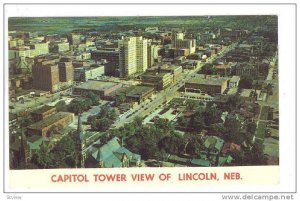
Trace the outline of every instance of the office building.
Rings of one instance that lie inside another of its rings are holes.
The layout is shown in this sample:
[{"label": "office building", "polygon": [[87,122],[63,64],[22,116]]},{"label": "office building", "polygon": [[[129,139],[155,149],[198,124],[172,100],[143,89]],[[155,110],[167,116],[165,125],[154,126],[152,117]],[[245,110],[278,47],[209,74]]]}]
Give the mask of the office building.
[{"label": "office building", "polygon": [[35,89],[49,91],[54,92],[52,91],[57,91],[59,88],[59,72],[58,65],[54,63],[56,62],[45,60],[47,61],[42,61],[38,62],[32,67],[33,87]]},{"label": "office building", "polygon": [[146,40],[141,37],[129,37],[131,38],[126,38],[119,41],[118,44],[120,53],[119,58],[120,77],[125,77],[138,73],[144,72],[147,68],[147,40]]},{"label": "office building", "polygon": [[62,82],[69,82],[71,85],[74,79],[74,73],[72,62],[60,62],[58,63],[59,73],[59,81]]}]

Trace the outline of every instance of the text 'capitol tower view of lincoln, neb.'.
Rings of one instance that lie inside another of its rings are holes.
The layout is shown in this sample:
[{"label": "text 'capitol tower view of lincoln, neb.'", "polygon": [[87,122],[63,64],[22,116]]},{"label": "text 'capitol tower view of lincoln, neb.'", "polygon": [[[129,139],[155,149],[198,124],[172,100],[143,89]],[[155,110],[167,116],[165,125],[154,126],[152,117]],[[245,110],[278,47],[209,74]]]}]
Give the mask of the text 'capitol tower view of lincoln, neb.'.
[{"label": "text 'capitol tower view of lincoln, neb.'", "polygon": [[212,16],[86,17],[10,17],[8,25],[9,86],[9,157],[10,169],[92,168],[167,167],[211,167],[234,166],[279,165],[279,115],[278,76],[278,36],[277,16]]}]

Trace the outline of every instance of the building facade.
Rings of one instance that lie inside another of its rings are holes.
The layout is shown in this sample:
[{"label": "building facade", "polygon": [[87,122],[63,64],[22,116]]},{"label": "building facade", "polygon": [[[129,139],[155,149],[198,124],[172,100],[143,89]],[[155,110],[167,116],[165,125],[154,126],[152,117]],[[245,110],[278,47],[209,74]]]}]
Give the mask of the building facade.
[{"label": "building facade", "polygon": [[35,89],[49,91],[54,92],[52,91],[57,91],[59,88],[59,72],[58,65],[54,63],[46,61],[40,61],[42,62],[38,62],[32,67],[33,87]]},{"label": "building facade", "polygon": [[148,60],[147,53],[147,40],[146,40],[141,37],[129,37],[131,38],[126,38],[119,41],[118,42],[119,52],[120,50],[119,61],[120,75],[121,77],[125,77],[138,73],[144,72],[147,68],[147,58]]},{"label": "building facade", "polygon": [[59,81],[62,82],[67,82],[71,84],[72,84],[74,79],[74,73],[72,62],[60,62],[58,63],[59,73]]},{"label": "building facade", "polygon": [[105,72],[104,71],[104,67],[105,66],[101,65],[97,67],[84,67],[74,68],[74,81],[78,81],[85,82],[92,79],[97,79],[99,77],[103,76]]}]

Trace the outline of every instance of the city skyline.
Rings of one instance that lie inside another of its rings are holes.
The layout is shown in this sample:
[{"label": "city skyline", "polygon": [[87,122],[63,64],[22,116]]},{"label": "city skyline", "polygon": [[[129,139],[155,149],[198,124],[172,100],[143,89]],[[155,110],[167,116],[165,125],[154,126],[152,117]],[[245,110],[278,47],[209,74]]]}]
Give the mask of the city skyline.
[{"label": "city skyline", "polygon": [[10,169],[63,168],[164,167],[207,167],[265,165],[279,165],[279,108],[278,85],[278,24],[277,16],[208,16],[92,17],[9,18],[9,63]]}]

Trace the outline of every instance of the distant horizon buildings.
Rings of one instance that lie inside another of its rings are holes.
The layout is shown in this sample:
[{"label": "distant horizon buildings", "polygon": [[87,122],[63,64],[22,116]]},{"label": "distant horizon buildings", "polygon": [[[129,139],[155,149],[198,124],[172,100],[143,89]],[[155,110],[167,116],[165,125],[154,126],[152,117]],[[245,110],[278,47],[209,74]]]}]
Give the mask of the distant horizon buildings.
[{"label": "distant horizon buildings", "polygon": [[127,77],[134,74],[139,73],[146,71],[146,70],[148,66],[148,44],[147,39],[143,39],[143,37],[128,37],[118,41],[118,45],[120,52],[119,59],[120,77]]}]

